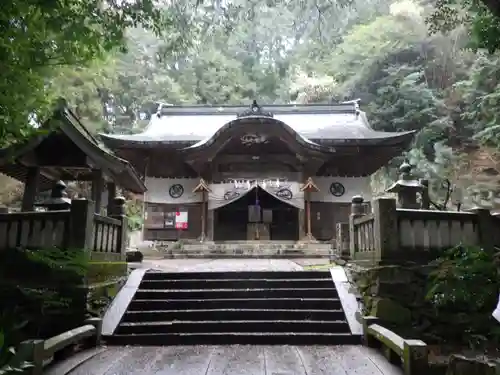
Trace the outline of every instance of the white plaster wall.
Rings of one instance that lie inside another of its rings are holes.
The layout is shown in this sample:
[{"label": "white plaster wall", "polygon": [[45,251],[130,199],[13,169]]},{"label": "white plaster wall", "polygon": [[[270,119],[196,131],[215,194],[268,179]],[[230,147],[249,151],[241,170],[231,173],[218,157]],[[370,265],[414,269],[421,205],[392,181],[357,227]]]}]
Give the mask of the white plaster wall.
[{"label": "white plaster wall", "polygon": [[[320,190],[319,192],[311,193],[311,200],[318,202],[350,203],[353,195],[361,195],[365,201],[371,201],[372,197],[372,193],[370,183],[370,177],[314,177],[313,180]],[[193,189],[198,185],[200,179],[175,178],[171,179],[147,177],[145,183],[148,190],[145,195],[145,201],[152,203],[177,204],[202,202],[202,193],[193,193]],[[226,186],[221,186],[224,184],[211,184],[212,191],[209,195],[209,200],[220,200],[224,194],[225,188],[233,187],[234,183]],[[330,193],[330,185],[334,182],[339,182],[344,186],[345,192],[343,196],[337,197]],[[179,198],[172,198],[169,194],[169,188],[175,184],[181,184],[184,188],[184,194]]]},{"label": "white plaster wall", "polygon": [[[145,195],[145,201],[151,203],[174,204],[181,204],[202,202],[202,192],[193,193],[194,188],[198,185],[200,181],[199,179],[175,178],[171,179],[163,178],[146,177],[145,184],[148,190]],[[172,198],[169,194],[169,188],[175,184],[179,184],[183,186],[184,192],[182,196],[178,198]]]},{"label": "white plaster wall", "polygon": [[[371,201],[372,197],[372,193],[370,183],[370,177],[313,177],[313,180],[319,189],[319,192],[311,193],[311,201],[322,202],[350,203],[354,195],[361,195],[365,201]],[[338,197],[335,196],[330,193],[330,187],[333,182],[339,182],[344,186],[345,192],[342,196]]]}]

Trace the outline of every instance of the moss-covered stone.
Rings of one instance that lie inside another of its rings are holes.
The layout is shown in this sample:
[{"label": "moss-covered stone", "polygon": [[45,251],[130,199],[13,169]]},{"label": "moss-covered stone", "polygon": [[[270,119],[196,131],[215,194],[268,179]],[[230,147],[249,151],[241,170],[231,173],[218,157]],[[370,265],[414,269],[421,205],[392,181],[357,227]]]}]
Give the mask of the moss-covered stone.
[{"label": "moss-covered stone", "polygon": [[89,263],[88,267],[87,276],[87,283],[91,285],[121,278],[126,276],[128,271],[128,266],[126,262],[93,262],[95,261]]},{"label": "moss-covered stone", "polygon": [[387,298],[374,298],[371,310],[370,315],[378,318],[382,321],[392,323],[399,325],[411,324],[412,316],[411,311],[395,301]]},{"label": "moss-covered stone", "polygon": [[476,358],[468,358],[464,356],[458,355],[451,355],[446,375],[500,375],[500,363]]}]

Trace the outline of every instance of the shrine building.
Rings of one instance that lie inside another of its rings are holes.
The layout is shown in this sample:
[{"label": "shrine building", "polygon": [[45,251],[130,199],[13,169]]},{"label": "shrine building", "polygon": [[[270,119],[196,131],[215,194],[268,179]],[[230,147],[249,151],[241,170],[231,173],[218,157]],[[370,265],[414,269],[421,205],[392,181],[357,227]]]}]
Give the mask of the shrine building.
[{"label": "shrine building", "polygon": [[348,221],[351,198],[360,194],[368,203],[371,199],[370,176],[409,146],[415,132],[382,132],[373,130],[356,102],[335,104],[281,105],[259,106],[255,101],[250,107],[234,106],[181,106],[159,105],[147,128],[141,134],[127,135],[102,134],[103,142],[119,156],[129,161],[145,178],[146,191],[144,195],[145,207],[144,240],[172,241],[181,238],[215,241],[264,240],[281,241],[296,241],[304,239],[326,241],[334,240],[336,223]]}]

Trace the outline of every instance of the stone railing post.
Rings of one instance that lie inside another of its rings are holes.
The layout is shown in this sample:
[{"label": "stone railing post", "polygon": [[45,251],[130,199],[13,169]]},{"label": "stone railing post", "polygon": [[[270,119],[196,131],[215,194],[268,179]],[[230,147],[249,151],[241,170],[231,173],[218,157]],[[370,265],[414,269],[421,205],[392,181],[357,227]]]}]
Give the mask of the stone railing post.
[{"label": "stone railing post", "polygon": [[478,229],[478,245],[486,251],[492,253],[494,252],[495,242],[495,237],[496,229],[493,222],[494,218],[491,214],[489,210],[484,208],[475,208],[471,210],[477,215]]},{"label": "stone railing post", "polygon": [[421,178],[420,183],[422,187],[421,196],[421,208],[426,210],[430,209],[430,202],[429,185],[429,181],[426,179],[422,179]]},{"label": "stone railing post", "polygon": [[351,211],[349,219],[349,244],[350,258],[355,260],[355,255],[358,249],[358,245],[357,236],[355,235],[354,220],[355,219],[364,215],[364,201],[363,197],[359,196],[353,196],[351,203]]},{"label": "stone railing post", "polygon": [[68,236],[68,244],[70,248],[78,248],[87,250],[91,250],[93,246],[93,237],[94,233],[93,229],[94,223],[94,202],[86,199],[76,199],[72,201],[70,212],[70,215]]},{"label": "stone railing post", "polygon": [[121,224],[121,228],[119,233],[117,246],[116,248],[116,252],[124,255],[126,252],[128,236],[128,219],[126,215],[125,208],[125,203],[126,201],[124,197],[118,196],[113,199],[112,209],[110,217],[120,220]]},{"label": "stone railing post", "polygon": [[376,256],[376,260],[380,262],[389,262],[398,258],[397,254],[399,243],[399,235],[398,230],[396,200],[392,198],[376,198],[373,202],[374,226],[374,237]]},{"label": "stone railing post", "polygon": [[337,255],[344,259],[350,259],[350,244],[349,227],[349,223],[336,223],[336,249]]}]

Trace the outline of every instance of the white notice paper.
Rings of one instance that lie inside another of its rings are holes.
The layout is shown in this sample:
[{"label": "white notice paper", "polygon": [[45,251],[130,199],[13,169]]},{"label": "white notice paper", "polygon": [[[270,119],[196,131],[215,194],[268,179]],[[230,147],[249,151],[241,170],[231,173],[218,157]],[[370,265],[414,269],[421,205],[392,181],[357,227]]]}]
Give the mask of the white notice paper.
[{"label": "white notice paper", "polygon": [[492,315],[493,315],[493,316],[496,320],[500,322],[500,293],[499,296],[499,300],[497,306]]}]

